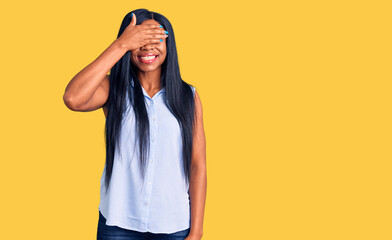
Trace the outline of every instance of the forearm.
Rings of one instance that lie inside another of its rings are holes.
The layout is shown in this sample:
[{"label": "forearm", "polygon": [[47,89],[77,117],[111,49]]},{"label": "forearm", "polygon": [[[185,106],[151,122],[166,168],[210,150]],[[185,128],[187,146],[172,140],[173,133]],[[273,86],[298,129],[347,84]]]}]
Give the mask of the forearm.
[{"label": "forearm", "polygon": [[205,206],[206,198],[207,178],[206,173],[206,169],[205,165],[201,166],[194,166],[191,170],[190,189],[189,189],[191,205],[191,227],[189,235],[196,236],[194,237],[201,238],[203,234],[203,223]]},{"label": "forearm", "polygon": [[88,65],[72,78],[65,89],[64,98],[65,99],[72,101],[75,106],[83,105],[85,103],[90,99],[97,89],[106,75],[118,60],[126,53],[126,49],[116,40],[106,49],[92,62]]}]

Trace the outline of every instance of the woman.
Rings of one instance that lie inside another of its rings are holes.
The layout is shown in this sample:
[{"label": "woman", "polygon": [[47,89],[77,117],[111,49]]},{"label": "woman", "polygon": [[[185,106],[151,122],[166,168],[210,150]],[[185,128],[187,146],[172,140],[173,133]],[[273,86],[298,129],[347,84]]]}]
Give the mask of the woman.
[{"label": "woman", "polygon": [[127,14],[122,23],[117,39],[96,59],[76,75],[69,83],[64,94],[64,103],[73,111],[91,111],[102,108],[106,118],[105,130],[106,160],[101,182],[97,239],[181,239],[192,240],[201,239],[203,232],[203,223],[206,193],[206,149],[201,100],[195,88],[181,79],[179,68],[174,33],[170,22],[161,14],[143,9],[138,9]]}]

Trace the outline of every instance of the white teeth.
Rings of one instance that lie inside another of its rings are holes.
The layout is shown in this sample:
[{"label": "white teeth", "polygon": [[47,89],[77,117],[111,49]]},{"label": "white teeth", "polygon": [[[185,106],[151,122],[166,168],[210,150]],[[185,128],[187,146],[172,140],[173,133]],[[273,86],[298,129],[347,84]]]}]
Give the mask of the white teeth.
[{"label": "white teeth", "polygon": [[154,56],[148,56],[146,57],[140,57],[141,59],[146,60],[154,59],[156,57]]}]

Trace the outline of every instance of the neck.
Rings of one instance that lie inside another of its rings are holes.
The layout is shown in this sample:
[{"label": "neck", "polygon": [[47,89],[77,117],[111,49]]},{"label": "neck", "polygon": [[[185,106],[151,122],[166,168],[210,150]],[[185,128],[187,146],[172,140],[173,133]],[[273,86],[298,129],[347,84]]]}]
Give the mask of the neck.
[{"label": "neck", "polygon": [[156,70],[152,71],[145,72],[141,71],[138,71],[137,75],[140,82],[140,83],[146,91],[154,90],[159,90],[161,87],[160,83],[161,75],[161,67],[158,67]]}]

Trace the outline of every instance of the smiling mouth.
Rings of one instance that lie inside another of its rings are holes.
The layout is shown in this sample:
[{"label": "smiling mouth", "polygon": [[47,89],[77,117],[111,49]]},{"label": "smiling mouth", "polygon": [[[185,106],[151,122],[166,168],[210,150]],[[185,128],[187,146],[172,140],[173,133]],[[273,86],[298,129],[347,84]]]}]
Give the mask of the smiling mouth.
[{"label": "smiling mouth", "polygon": [[151,63],[156,61],[159,56],[160,55],[155,55],[153,56],[149,56],[141,57],[139,56],[137,57],[140,62],[145,63]]}]

